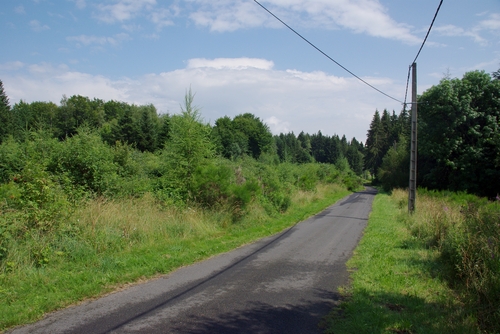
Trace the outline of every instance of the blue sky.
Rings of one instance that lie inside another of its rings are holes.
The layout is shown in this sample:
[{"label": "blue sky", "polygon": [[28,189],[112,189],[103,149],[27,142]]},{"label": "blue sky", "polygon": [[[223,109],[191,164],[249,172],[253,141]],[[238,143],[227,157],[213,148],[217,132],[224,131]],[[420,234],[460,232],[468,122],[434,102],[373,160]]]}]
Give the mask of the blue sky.
[{"label": "blue sky", "polygon": [[[0,46],[0,77],[12,105],[20,101],[51,101],[58,104],[63,96],[79,95],[138,104],[154,104],[161,113],[177,114],[186,91],[190,86],[205,121],[213,123],[217,118],[251,112],[266,122],[275,135],[281,132],[337,134],[364,141],[374,111],[386,109],[399,113],[403,105],[366,86],[315,50],[267,13],[252,0],[181,0],[173,1],[151,0],[3,0],[0,10]],[[434,0],[262,0],[261,3],[335,60],[364,80],[400,101],[404,99],[408,68],[415,57],[440,2]],[[466,71],[483,70],[489,73],[500,69],[500,0],[445,0],[425,47],[417,60],[419,93],[438,83],[444,76],[461,77]]]}]

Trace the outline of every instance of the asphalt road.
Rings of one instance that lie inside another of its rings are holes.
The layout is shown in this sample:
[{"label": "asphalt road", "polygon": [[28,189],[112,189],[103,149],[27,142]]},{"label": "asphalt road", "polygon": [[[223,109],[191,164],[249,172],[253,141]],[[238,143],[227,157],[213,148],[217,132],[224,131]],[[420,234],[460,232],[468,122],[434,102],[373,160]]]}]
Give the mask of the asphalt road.
[{"label": "asphalt road", "polygon": [[360,239],[371,209],[375,190],[368,187],[364,192],[353,193],[321,213],[278,234],[191,266],[182,268],[168,275],[107,296],[103,298],[53,313],[37,323],[15,329],[12,333],[197,333],[321,333],[319,322],[338,302],[338,287],[349,282],[345,264]]}]

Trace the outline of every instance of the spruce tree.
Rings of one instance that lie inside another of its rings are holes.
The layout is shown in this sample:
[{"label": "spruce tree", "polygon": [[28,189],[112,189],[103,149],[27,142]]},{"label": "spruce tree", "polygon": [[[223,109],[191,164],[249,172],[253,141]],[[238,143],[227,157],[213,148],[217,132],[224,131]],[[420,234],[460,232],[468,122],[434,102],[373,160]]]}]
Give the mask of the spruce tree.
[{"label": "spruce tree", "polygon": [[10,133],[10,109],[9,100],[4,90],[2,81],[0,79],[0,142],[2,142],[5,137]]}]

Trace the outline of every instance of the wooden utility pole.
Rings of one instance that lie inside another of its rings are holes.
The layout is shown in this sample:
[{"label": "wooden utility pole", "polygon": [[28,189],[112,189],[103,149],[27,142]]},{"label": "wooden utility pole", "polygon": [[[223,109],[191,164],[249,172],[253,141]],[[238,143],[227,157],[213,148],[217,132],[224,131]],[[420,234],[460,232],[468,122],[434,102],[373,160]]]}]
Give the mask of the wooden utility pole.
[{"label": "wooden utility pole", "polygon": [[410,164],[409,188],[409,192],[408,209],[409,213],[413,213],[415,211],[416,201],[416,183],[417,161],[417,74],[416,63],[412,63],[412,97],[411,120],[411,141]]}]

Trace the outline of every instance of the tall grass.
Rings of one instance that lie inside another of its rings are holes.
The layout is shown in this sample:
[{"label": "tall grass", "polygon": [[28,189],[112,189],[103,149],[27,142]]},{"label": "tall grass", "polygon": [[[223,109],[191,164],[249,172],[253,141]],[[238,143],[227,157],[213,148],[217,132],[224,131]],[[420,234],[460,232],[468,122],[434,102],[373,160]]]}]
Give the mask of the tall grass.
[{"label": "tall grass", "polygon": [[13,238],[9,244],[9,250],[1,263],[0,274],[0,330],[39,319],[44,313],[66,306],[84,299],[111,291],[123,284],[167,273],[181,266],[190,264],[218,253],[227,251],[261,237],[275,233],[316,212],[348,194],[346,187],[336,184],[318,184],[314,190],[295,190],[289,194],[291,203],[290,208],[284,213],[271,212],[256,197],[247,205],[245,214],[235,221],[232,207],[220,207],[210,210],[194,205],[179,206],[167,205],[148,192],[141,197],[111,198],[99,197],[85,200],[66,214],[66,219],[58,224],[58,228],[44,233],[33,229],[21,238]]},{"label": "tall grass", "polygon": [[[401,214],[401,218],[405,221],[412,234],[428,246],[439,251],[444,265],[441,274],[460,294],[465,306],[476,319],[480,327],[487,332],[500,332],[500,203],[488,201],[471,195],[459,193],[433,192],[419,189],[417,211],[412,215]],[[404,206],[407,193],[400,190],[395,190],[392,196],[400,205]]]}]

